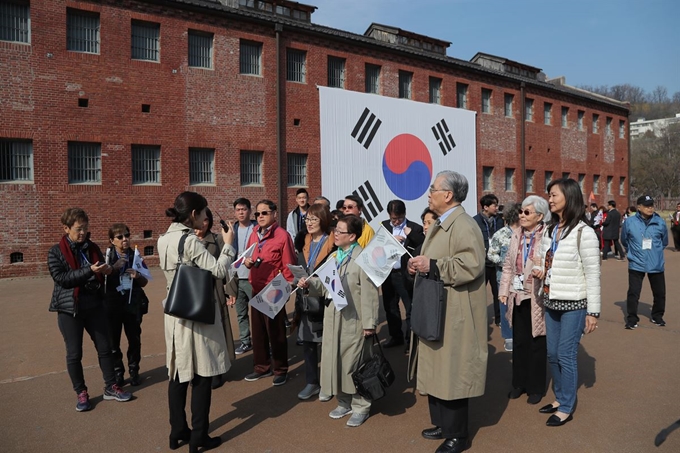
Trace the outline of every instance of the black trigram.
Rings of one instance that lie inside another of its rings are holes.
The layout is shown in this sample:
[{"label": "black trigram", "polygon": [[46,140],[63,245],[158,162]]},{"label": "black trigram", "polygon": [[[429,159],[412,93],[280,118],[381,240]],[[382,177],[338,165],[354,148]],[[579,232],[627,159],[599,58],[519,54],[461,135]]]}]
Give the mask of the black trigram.
[{"label": "black trigram", "polygon": [[362,211],[365,218],[369,222],[384,210],[369,181],[366,181],[363,185],[359,186],[358,189],[353,192],[353,194],[360,197],[364,202],[364,207]]},{"label": "black trigram", "polygon": [[330,284],[331,279],[329,278],[331,277],[326,276],[325,282],[326,284]]},{"label": "black trigram", "polygon": [[434,135],[437,141],[444,156],[453,149],[456,145],[451,134],[447,125],[443,118],[441,121],[437,123],[431,128]]},{"label": "black trigram", "polygon": [[276,279],[271,281],[271,286],[273,287],[277,287],[281,286],[281,281]]},{"label": "black trigram", "polygon": [[368,108],[365,108],[362,114],[356,124],[351,134],[351,136],[357,140],[366,149],[368,149],[373,139],[382,123],[383,122],[374,115]]},{"label": "black trigram", "polygon": [[340,297],[344,298],[345,296],[345,294],[343,290],[339,290],[337,293]]}]

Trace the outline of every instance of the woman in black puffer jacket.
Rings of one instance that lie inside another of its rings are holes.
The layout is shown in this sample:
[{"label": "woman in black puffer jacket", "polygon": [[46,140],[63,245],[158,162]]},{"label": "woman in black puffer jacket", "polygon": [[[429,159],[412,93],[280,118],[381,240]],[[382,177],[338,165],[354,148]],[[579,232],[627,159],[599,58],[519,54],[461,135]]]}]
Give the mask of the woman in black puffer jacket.
[{"label": "woman in black puffer jacket", "polygon": [[88,215],[80,208],[68,208],[61,218],[65,234],[58,244],[54,245],[48,252],[48,267],[55,284],[49,310],[57,312],[59,328],[65,340],[67,369],[75,391],[78,396],[76,410],[80,412],[90,410],[89,396],[84,379],[82,363],[82,348],[83,336],[85,329],[94,341],[105,383],[103,399],[107,400],[126,401],[131,400],[131,394],[122,390],[115,382],[114,363],[109,338],[109,331],[103,304],[104,294],[104,275],[111,274],[111,266],[105,263],[100,248],[88,239]]}]

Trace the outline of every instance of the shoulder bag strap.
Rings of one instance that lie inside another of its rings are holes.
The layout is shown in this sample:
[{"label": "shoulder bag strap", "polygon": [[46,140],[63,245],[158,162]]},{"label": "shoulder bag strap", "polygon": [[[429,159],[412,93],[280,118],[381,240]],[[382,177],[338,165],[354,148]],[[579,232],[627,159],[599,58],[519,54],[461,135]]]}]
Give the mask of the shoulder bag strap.
[{"label": "shoulder bag strap", "polygon": [[184,247],[186,239],[187,239],[188,233],[184,233],[181,238],[178,245],[178,265],[177,267],[182,264],[183,259]]}]

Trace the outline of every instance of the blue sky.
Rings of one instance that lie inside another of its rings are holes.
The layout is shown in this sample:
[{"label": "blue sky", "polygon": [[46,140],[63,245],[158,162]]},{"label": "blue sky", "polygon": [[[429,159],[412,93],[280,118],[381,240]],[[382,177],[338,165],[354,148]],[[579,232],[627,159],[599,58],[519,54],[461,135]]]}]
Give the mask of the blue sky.
[{"label": "blue sky", "polygon": [[451,42],[447,55],[468,61],[478,52],[493,54],[541,68],[549,77],[566,76],[568,85],[614,85],[627,83],[643,88],[648,94],[658,85],[665,86],[670,97],[680,90],[680,0],[403,0],[301,0],[318,7],[312,18],[314,23],[361,34],[374,22],[397,27]]}]

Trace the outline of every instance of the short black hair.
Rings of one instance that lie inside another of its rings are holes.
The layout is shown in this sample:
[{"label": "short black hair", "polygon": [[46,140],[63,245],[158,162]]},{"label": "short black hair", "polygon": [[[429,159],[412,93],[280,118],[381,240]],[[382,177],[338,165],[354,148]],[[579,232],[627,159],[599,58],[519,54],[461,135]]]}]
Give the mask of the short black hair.
[{"label": "short black hair", "polygon": [[233,207],[236,208],[238,204],[239,205],[243,205],[246,206],[248,210],[251,210],[251,203],[249,199],[241,197],[242,198],[237,198],[233,203]]},{"label": "short black hair", "polygon": [[482,208],[495,204],[498,204],[498,198],[493,194],[485,194],[480,200],[480,204]]},{"label": "short black hair", "polygon": [[352,194],[345,196],[345,200],[350,200],[356,203],[359,209],[359,210],[363,210],[364,206],[364,202],[363,201],[359,196]]},{"label": "short black hair", "polygon": [[344,222],[347,226],[347,233],[355,235],[355,240],[357,240],[361,237],[363,230],[364,223],[362,219],[357,216],[353,215],[348,215],[338,220],[338,222]]},{"label": "short black hair", "polygon": [[277,207],[275,203],[272,201],[268,199],[262,199],[264,200],[260,200],[256,205],[256,207],[262,204],[263,204],[267,205],[270,210],[273,211],[277,211]]},{"label": "short black hair", "polygon": [[399,216],[406,214],[406,208],[405,204],[402,200],[396,199],[388,202],[387,207],[387,211],[388,215],[394,214]]},{"label": "short black hair", "polygon": [[608,206],[609,205],[613,207],[616,208],[616,204],[615,200],[609,200],[608,202]]},{"label": "short black hair", "polygon": [[590,204],[591,209],[592,208],[596,208],[597,210],[598,206],[597,203],[594,203],[594,202]]},{"label": "short black hair", "polygon": [[303,193],[307,195],[309,197],[308,191],[304,188],[300,188],[296,190],[296,196]]}]

